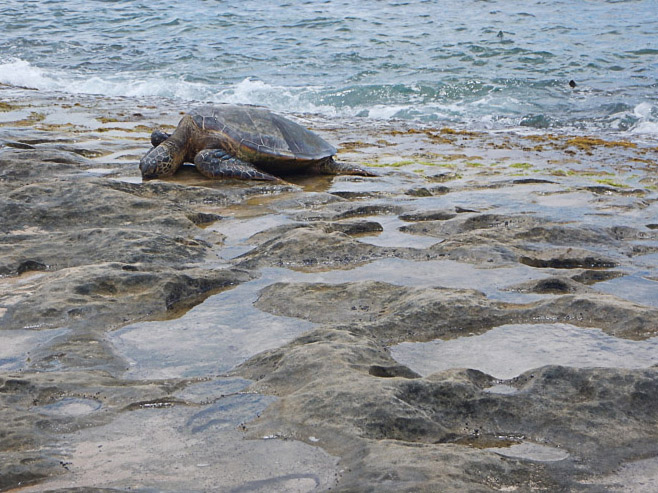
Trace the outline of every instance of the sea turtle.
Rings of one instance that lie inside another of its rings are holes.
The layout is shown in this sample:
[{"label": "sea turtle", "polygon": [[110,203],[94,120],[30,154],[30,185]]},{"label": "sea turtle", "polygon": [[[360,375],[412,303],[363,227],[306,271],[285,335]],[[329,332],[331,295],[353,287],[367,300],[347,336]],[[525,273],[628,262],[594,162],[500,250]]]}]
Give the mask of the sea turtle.
[{"label": "sea turtle", "polygon": [[140,169],[144,179],[172,176],[184,162],[192,162],[203,175],[210,178],[234,178],[264,180],[279,180],[274,176],[308,171],[324,174],[350,174],[368,176],[377,176],[370,171],[351,165],[334,161],[335,148],[317,135],[284,117],[258,106],[221,104],[217,106],[204,106],[187,113],[181,120],[174,133],[170,135],[158,130],[154,131],[151,136],[152,149],[140,160]]}]

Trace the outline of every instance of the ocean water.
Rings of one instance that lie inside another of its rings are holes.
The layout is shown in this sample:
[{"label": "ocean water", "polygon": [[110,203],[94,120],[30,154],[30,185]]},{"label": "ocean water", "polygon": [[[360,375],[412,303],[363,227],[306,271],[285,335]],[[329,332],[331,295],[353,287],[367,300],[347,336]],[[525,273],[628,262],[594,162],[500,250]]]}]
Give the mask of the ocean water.
[{"label": "ocean water", "polygon": [[52,91],[138,97],[164,97],[189,105],[199,102],[230,102],[260,104],[285,113],[316,113],[347,118],[405,119],[491,129],[520,128],[598,132],[658,134],[658,0],[279,0],[0,0],[0,83]]}]

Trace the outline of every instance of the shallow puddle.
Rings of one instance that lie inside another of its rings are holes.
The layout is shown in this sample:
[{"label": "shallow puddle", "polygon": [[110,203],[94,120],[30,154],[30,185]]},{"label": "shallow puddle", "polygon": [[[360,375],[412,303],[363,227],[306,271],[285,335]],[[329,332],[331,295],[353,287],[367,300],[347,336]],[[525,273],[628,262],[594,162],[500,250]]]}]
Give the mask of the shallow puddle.
[{"label": "shallow puddle", "polygon": [[37,412],[46,415],[64,417],[77,417],[86,415],[98,410],[102,407],[101,403],[94,399],[68,397],[48,405],[37,407]]},{"label": "shallow puddle", "polygon": [[139,175],[136,175],[132,176],[128,176],[112,178],[110,179],[114,181],[121,182],[135,184],[139,184],[143,183],[142,177]]},{"label": "shallow puddle", "polygon": [[6,330],[0,331],[0,371],[6,372],[24,370],[29,364],[30,354],[37,349],[48,345],[51,341],[67,332],[67,329],[60,329],[28,330]]},{"label": "shallow puddle", "polygon": [[368,195],[381,194],[399,194],[410,187],[418,184],[418,176],[412,173],[402,173],[388,169],[374,168],[370,169],[381,176],[374,179],[349,176],[338,176],[333,179],[328,192],[338,194],[344,193],[353,194],[364,194]]},{"label": "shallow puddle", "polygon": [[67,444],[66,473],[36,486],[24,488],[24,492],[39,492],[65,488],[110,488],[120,490],[175,492],[184,491],[221,491],[304,492],[331,489],[335,484],[337,473],[337,460],[319,448],[298,441],[274,439],[246,440],[235,427],[254,418],[275,398],[253,394],[237,394],[201,407],[176,406],[167,408],[142,409],[123,413],[107,425],[88,428],[62,436],[62,440]]},{"label": "shallow puddle", "polygon": [[44,123],[55,125],[61,125],[75,127],[77,126],[89,129],[94,129],[100,127],[100,122],[94,117],[85,112],[84,110],[66,109],[56,106],[49,106],[47,109],[48,113],[44,119]]},{"label": "shallow puddle", "polygon": [[117,170],[110,168],[89,168],[81,171],[80,174],[81,176],[85,176],[98,177],[108,175],[113,173]]},{"label": "shallow puddle", "polygon": [[500,379],[509,379],[529,370],[548,365],[558,365],[583,368],[590,367],[645,368],[658,364],[658,337],[642,341],[631,341],[610,336],[598,329],[587,329],[559,323],[555,324],[529,324],[507,325],[497,327],[481,335],[444,341],[439,340],[423,343],[402,343],[391,348],[391,354],[397,361],[424,376],[453,368],[465,368],[476,369]]},{"label": "shallow puddle", "polygon": [[542,462],[554,462],[563,460],[569,457],[569,453],[562,449],[545,445],[528,442],[512,445],[508,447],[498,448],[494,448],[488,449],[504,456]]},{"label": "shallow puddle", "polygon": [[153,322],[145,322],[129,325],[109,334],[108,338],[115,347],[117,354],[129,361],[126,378],[147,379],[186,377],[198,377],[224,373],[259,352],[281,346],[312,327],[311,323],[298,319],[267,314],[252,306],[261,288],[276,280],[264,277],[210,297],[178,319]]},{"label": "shallow puddle", "polygon": [[[559,191],[558,193],[542,194],[537,194],[533,201],[542,208],[546,209],[547,213],[553,215],[556,210],[562,211],[571,211],[569,215],[564,219],[569,220],[578,219],[587,209],[583,208],[593,199],[591,193],[587,192],[567,192]],[[592,208],[589,212],[593,212]]]},{"label": "shallow puddle", "polygon": [[644,305],[658,307],[658,281],[649,279],[640,274],[633,274],[598,283],[593,286],[595,290],[614,295],[620,298]]},{"label": "shallow puddle", "polygon": [[506,291],[507,285],[540,277],[545,274],[521,265],[507,268],[483,269],[449,260],[418,262],[396,259],[383,259],[346,271],[330,271],[315,273],[305,273],[279,268],[262,268],[262,277],[210,297],[179,318],[167,321],[143,322],[127,326],[107,335],[118,355],[128,361],[127,378],[143,379],[186,377],[200,377],[224,373],[259,352],[281,346],[304,332],[313,328],[314,324],[300,319],[273,315],[256,309],[253,305],[259,295],[261,289],[276,282],[298,282],[339,283],[371,280],[406,286],[468,288],[477,280],[480,288],[489,298],[512,302],[530,302],[542,296]]},{"label": "shallow puddle", "polygon": [[252,236],[260,232],[283,225],[294,223],[285,214],[265,214],[242,218],[238,217],[225,219],[206,228],[211,231],[216,231],[226,236],[224,242],[218,254],[224,259],[229,260],[246,253],[256,246],[248,243],[247,240]]},{"label": "shallow puddle", "polygon": [[[135,155],[139,156],[145,153],[149,149],[143,150],[147,147],[143,148],[135,148],[123,149],[101,157],[100,160],[104,163],[116,164],[120,164],[124,165],[128,162],[133,160]],[[134,164],[134,170],[138,172],[138,164],[136,161]]]}]

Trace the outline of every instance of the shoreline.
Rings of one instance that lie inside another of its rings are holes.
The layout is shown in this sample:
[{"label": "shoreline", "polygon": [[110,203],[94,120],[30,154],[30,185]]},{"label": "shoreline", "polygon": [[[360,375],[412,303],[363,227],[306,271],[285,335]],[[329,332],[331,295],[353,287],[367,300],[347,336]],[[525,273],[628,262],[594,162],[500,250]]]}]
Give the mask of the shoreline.
[{"label": "shoreline", "polygon": [[[207,181],[189,167],[170,179],[141,183],[137,162],[148,149],[151,128],[178,123],[181,111],[170,102],[55,94],[0,87],[0,188],[3,197],[0,266],[0,397],[7,410],[0,491],[48,491],[73,487],[175,491],[432,491],[530,491],[600,491],[623,481],[626,491],[649,491],[658,476],[658,359],[632,369],[598,361],[595,349],[551,363],[542,362],[507,379],[458,365],[422,373],[419,369],[441,354],[424,352],[413,344],[469,340],[512,324],[520,330],[519,353],[535,344],[524,325],[586,329],[623,342],[628,359],[658,337],[658,230],[658,147],[646,137],[627,140],[598,136],[478,132],[407,122],[348,122],[310,115],[295,117],[339,148],[338,159],[375,168],[380,177],[290,177],[291,185]],[[404,345],[412,346],[404,362],[399,354]],[[593,361],[582,368],[574,357]],[[548,340],[546,352],[561,350]],[[628,468],[641,471],[629,479]]]},{"label": "shoreline", "polygon": [[[332,123],[339,122],[341,126],[353,124],[363,128],[408,128],[434,130],[448,128],[461,132],[473,132],[481,134],[504,135],[508,134],[530,137],[540,135],[551,135],[570,138],[595,136],[609,141],[632,141],[655,147],[657,133],[651,128],[652,122],[646,122],[650,131],[639,128],[628,129],[569,127],[552,126],[542,127],[521,124],[498,126],[491,124],[450,120],[427,120],[407,118],[354,116],[306,111],[286,111],[280,109],[276,111],[302,121],[307,120],[321,127],[325,125],[331,127]],[[134,96],[122,95],[109,95],[90,93],[77,93],[10,85],[0,82],[0,89],[3,95],[3,106],[0,106],[0,116],[13,107],[33,106],[34,100],[26,105],[23,101],[27,97],[32,96],[39,100],[42,95],[44,102],[70,100],[78,104],[86,104],[96,107],[101,101],[106,103],[108,112],[121,101],[144,109],[165,110],[160,116],[165,126],[177,124],[178,119],[172,116],[197,106],[219,104],[223,103],[214,100],[192,99],[151,95]],[[224,103],[237,104],[247,104],[228,100]],[[639,102],[638,106],[651,104],[646,102]],[[89,127],[89,120],[82,122]]]}]

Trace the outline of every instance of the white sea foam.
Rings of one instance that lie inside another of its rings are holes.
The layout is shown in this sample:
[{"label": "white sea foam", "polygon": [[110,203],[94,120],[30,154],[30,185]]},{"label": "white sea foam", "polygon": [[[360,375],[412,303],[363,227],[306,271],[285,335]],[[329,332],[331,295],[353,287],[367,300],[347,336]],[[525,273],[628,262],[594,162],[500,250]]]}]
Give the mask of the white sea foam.
[{"label": "white sea foam", "polygon": [[644,121],[646,122],[641,122],[634,126],[630,133],[637,134],[645,134],[658,135],[658,122],[648,122]]},{"label": "white sea foam", "polygon": [[0,60],[0,83],[33,89],[52,91],[59,91],[77,94],[96,94],[110,96],[126,96],[130,97],[159,96],[186,99],[197,99],[206,95],[206,90],[202,85],[181,80],[168,80],[159,78],[143,79],[134,79],[127,75],[118,74],[112,77],[105,78],[97,76],[87,78],[83,77],[74,77],[52,70],[40,68],[24,60],[13,58]]},{"label": "white sea foam", "polygon": [[[191,81],[184,75],[165,72],[105,72],[90,76],[83,73],[42,67],[16,57],[0,57],[0,83],[41,90],[81,94],[94,94],[113,97],[161,97],[180,101],[185,105],[196,102],[252,104],[265,106],[282,113],[309,113],[341,118],[366,117],[373,120],[401,119],[443,122],[449,124],[465,124],[487,129],[518,128],[521,116],[542,109],[514,95],[505,93],[486,94],[473,100],[460,96],[456,99],[432,95],[422,98],[417,84],[370,87],[359,101],[359,86],[333,87],[317,85],[290,85],[278,84],[251,77],[232,82],[218,81]],[[600,130],[624,130],[630,133],[651,136],[658,135],[658,109],[650,102],[641,102],[632,109],[621,112],[616,119],[592,118],[591,127]],[[386,94],[389,101],[378,100],[377,93]],[[559,122],[565,129],[570,127],[567,119]]]},{"label": "white sea foam", "polygon": [[633,113],[638,118],[638,122],[631,128],[631,133],[636,134],[647,134],[658,135],[658,123],[656,120],[658,117],[658,109],[653,105],[647,102],[643,102],[635,106]]},{"label": "white sea foam", "polygon": [[643,102],[639,104],[634,108],[634,113],[637,117],[642,119],[646,119],[650,117],[653,111],[653,105],[647,102]]},{"label": "white sea foam", "polygon": [[[364,116],[376,120],[388,120],[394,118],[450,119],[463,115],[466,108],[462,105],[454,103],[444,104],[433,103],[399,104],[350,105],[340,106],[320,103],[323,88],[314,86],[295,87],[271,84],[255,78],[246,78],[234,84],[216,88],[208,84],[187,81],[182,78],[170,79],[154,75],[149,78],[120,73],[109,76],[78,77],[38,67],[21,59],[11,58],[0,60],[0,83],[42,90],[66,92],[76,94],[94,94],[116,97],[163,97],[185,101],[203,101],[217,103],[252,104],[265,106],[283,113],[311,113],[334,117],[349,117]],[[340,94],[341,90],[337,90],[332,95]]]},{"label": "white sea foam", "polygon": [[410,109],[410,106],[406,105],[376,105],[366,110],[365,107],[362,111],[367,111],[368,117],[374,119],[385,120],[397,117],[403,112]]},{"label": "white sea foam", "polygon": [[266,106],[276,111],[285,112],[310,113],[321,114],[329,116],[346,116],[338,113],[336,106],[317,104],[313,102],[314,95],[321,89],[313,86],[297,87],[291,87],[272,85],[257,79],[247,78],[235,84],[224,88],[211,96],[211,100],[215,102],[223,102],[237,104],[253,104]]},{"label": "white sea foam", "polygon": [[147,78],[125,74],[115,74],[107,77],[95,76],[87,78],[72,76],[41,68],[21,59],[0,59],[0,83],[33,89],[64,92],[76,94],[94,94],[115,97],[163,97],[185,101],[203,101],[219,103],[252,104],[267,106],[276,111],[323,114],[329,116],[353,116],[339,111],[333,106],[313,103],[313,98],[319,88],[308,86],[300,88],[293,88],[268,84],[260,80],[247,78],[235,84],[215,89],[210,85],[202,83],[186,81],[181,77],[174,79],[155,76]]},{"label": "white sea foam", "polygon": [[63,85],[55,77],[47,74],[41,69],[32,65],[28,62],[20,59],[12,58],[0,60],[0,83],[34,89],[53,90],[59,90]]}]

